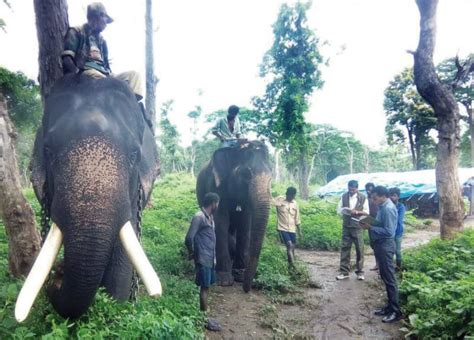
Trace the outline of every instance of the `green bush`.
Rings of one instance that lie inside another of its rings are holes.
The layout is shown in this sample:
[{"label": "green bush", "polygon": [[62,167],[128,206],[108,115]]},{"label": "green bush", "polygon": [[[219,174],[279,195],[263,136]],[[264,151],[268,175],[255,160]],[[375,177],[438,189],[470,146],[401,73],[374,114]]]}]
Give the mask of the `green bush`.
[{"label": "green bush", "polygon": [[411,333],[421,338],[460,338],[469,335],[474,337],[474,231],[470,230],[451,241],[443,241],[439,239],[432,240],[429,244],[407,252],[404,256],[404,267],[403,280],[400,286],[401,298],[404,313],[409,319]]},{"label": "green bush", "polygon": [[286,293],[294,291],[297,287],[306,285],[309,281],[309,273],[305,265],[301,262],[297,260],[295,266],[292,270],[288,266],[286,251],[282,246],[271,240],[267,239],[262,250],[256,277],[254,281],[254,286],[257,288],[272,292],[277,291],[281,293]]}]

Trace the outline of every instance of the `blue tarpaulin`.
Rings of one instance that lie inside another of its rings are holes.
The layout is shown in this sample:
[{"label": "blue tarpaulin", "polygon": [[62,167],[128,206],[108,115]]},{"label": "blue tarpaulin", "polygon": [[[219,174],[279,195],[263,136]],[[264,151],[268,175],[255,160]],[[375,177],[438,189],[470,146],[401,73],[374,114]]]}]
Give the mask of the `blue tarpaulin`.
[{"label": "blue tarpaulin", "polygon": [[[351,180],[357,180],[359,183],[359,189],[363,191],[365,184],[371,182],[377,185],[382,185],[388,187],[398,187],[401,192],[401,198],[407,198],[415,194],[431,194],[436,193],[435,169],[431,170],[425,170],[405,172],[393,172],[365,173],[351,174],[339,176],[324,186],[318,189],[315,194],[320,197],[339,196],[347,191],[347,183]],[[458,168],[460,189],[464,183],[474,176],[474,168]]]}]

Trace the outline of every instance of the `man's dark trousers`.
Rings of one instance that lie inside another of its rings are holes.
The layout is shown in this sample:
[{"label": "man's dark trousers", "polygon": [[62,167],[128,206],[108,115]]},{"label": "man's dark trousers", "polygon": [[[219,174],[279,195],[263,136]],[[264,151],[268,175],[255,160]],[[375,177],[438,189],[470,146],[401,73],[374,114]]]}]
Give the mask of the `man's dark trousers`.
[{"label": "man's dark trousers", "polygon": [[340,272],[344,274],[349,274],[350,270],[350,259],[352,243],[354,243],[356,250],[356,274],[363,274],[364,258],[364,247],[363,230],[359,227],[343,227],[341,247]]},{"label": "man's dark trousers", "polygon": [[379,272],[382,279],[385,284],[388,298],[388,306],[389,310],[386,312],[394,312],[398,314],[401,314],[399,303],[399,297],[398,288],[395,275],[395,269],[393,263],[393,258],[395,250],[395,243],[393,238],[389,238],[387,239],[382,239],[376,240],[371,244],[373,244],[375,256],[379,267]]}]

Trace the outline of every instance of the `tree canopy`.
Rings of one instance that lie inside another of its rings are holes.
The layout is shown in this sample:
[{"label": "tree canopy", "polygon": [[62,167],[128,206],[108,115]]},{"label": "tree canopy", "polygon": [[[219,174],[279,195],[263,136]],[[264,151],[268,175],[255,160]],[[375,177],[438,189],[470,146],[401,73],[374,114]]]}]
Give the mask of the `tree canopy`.
[{"label": "tree canopy", "polygon": [[39,87],[33,80],[29,79],[21,72],[12,72],[0,66],[0,90],[4,95],[8,103],[10,116],[16,127],[21,130],[35,128],[39,127],[42,115],[42,107]]},{"label": "tree canopy", "polygon": [[406,68],[391,81],[385,91],[384,106],[387,118],[386,127],[387,138],[389,143],[395,143],[404,144],[408,138],[412,159],[413,169],[420,170],[418,169],[433,168],[433,152],[435,143],[430,133],[436,126],[436,119],[432,108],[421,97],[418,93],[414,81],[413,68]]},{"label": "tree canopy", "polygon": [[324,61],[318,49],[318,39],[313,30],[308,27],[306,11],[310,8],[311,3],[298,2],[292,6],[285,4],[281,6],[277,20],[273,26],[274,40],[272,47],[265,55],[261,67],[261,76],[269,79],[264,96],[253,99],[258,113],[256,117],[260,123],[257,127],[257,133],[269,139],[271,144],[284,151],[289,165],[298,169],[298,175],[301,196],[305,198],[308,194],[308,158],[310,158],[310,128],[306,122],[304,114],[309,110],[309,98],[314,90],[323,86],[319,65]]}]

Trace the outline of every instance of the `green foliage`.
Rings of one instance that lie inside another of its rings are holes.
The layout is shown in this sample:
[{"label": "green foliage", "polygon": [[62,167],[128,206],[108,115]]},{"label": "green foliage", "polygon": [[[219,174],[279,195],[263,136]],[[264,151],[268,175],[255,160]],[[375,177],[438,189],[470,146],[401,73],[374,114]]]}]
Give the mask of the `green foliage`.
[{"label": "green foliage", "polygon": [[0,66],[0,91],[5,97],[7,101],[10,116],[17,129],[21,131],[26,129],[33,130],[39,126],[42,115],[42,108],[41,99],[39,91],[39,87],[34,81],[29,79],[21,72],[12,72]]},{"label": "green foliage", "polygon": [[266,92],[263,98],[256,98],[255,102],[259,115],[258,120],[262,122],[258,132],[262,135],[268,137],[272,144],[285,148],[291,146],[297,149],[303,141],[302,134],[306,126],[304,115],[308,108],[308,99],[315,88],[320,88],[323,84],[318,66],[324,61],[318,50],[318,40],[313,32],[307,25],[306,11],[310,8],[310,3],[297,2],[294,6],[282,5],[276,22],[273,26],[274,42],[270,50],[265,54],[261,68],[261,77],[271,76],[271,80],[267,86]]},{"label": "green foliage", "polygon": [[316,182],[321,183],[326,183],[331,180],[340,175],[350,173],[364,172],[369,170],[370,160],[369,148],[354,137],[352,133],[341,131],[330,125],[315,125],[315,130],[312,139],[315,156],[314,165],[314,171],[316,178]]},{"label": "green foliage", "polygon": [[196,174],[209,162],[215,150],[217,150],[220,146],[220,142],[215,138],[210,139],[205,139],[196,143],[195,156],[195,168]]},{"label": "green foliage", "polygon": [[261,67],[261,76],[270,80],[266,87],[266,91],[262,98],[254,98],[256,113],[253,117],[256,123],[257,133],[269,139],[270,143],[283,151],[286,158],[286,164],[290,169],[297,168],[301,194],[305,197],[308,193],[308,165],[312,156],[311,139],[310,134],[312,130],[310,125],[306,123],[304,113],[308,111],[309,103],[309,98],[313,91],[323,86],[319,65],[324,61],[318,49],[318,40],[313,30],[308,27],[306,13],[312,3],[298,2],[292,6],[285,4],[281,6],[277,20],[273,26],[274,42],[269,51],[265,54]]},{"label": "green foliage", "polygon": [[23,183],[28,183],[29,173],[29,161],[32,151],[36,130],[40,124],[42,115],[42,105],[39,91],[39,87],[33,80],[29,79],[21,72],[12,72],[4,68],[0,67],[0,91],[5,97],[7,101],[9,114],[18,132],[16,143],[16,151],[19,169]]},{"label": "green foliage", "polygon": [[459,165],[462,167],[471,167],[472,162],[471,157],[471,150],[470,131],[466,130],[461,136],[460,148]]},{"label": "green foliage", "polygon": [[173,100],[166,101],[161,108],[159,124],[159,132],[157,141],[159,148],[161,167],[161,175],[188,170],[189,165],[187,159],[186,150],[180,146],[180,136],[176,125],[172,124],[169,118],[170,111],[172,113]]},{"label": "green foliage", "polygon": [[308,202],[300,202],[300,209],[302,220],[303,237],[299,240],[299,246],[303,248],[323,250],[339,250],[342,234],[342,222],[340,217],[336,213],[336,203],[318,199],[314,199]]},{"label": "green foliage", "polygon": [[[463,76],[459,76],[458,66],[465,68],[474,62],[474,54],[470,54],[466,59],[459,60],[459,64],[457,67],[455,58],[450,58],[443,61],[437,65],[437,73],[440,79],[447,87],[451,88],[456,99],[464,108],[466,112],[464,116],[462,116],[463,120],[467,122],[468,129],[461,135],[460,154],[460,166],[469,167],[473,164],[471,158],[471,132],[474,127],[472,119],[472,115],[474,95],[474,86],[472,86],[472,73],[470,77],[468,73],[464,72]],[[457,85],[453,88],[454,82]]]},{"label": "green foliage", "polygon": [[309,280],[309,273],[305,265],[301,261],[296,261],[295,269],[289,269],[287,259],[286,250],[277,242],[279,241],[272,237],[265,242],[261,253],[256,277],[254,281],[254,285],[256,288],[271,292],[290,293],[294,292],[298,286],[308,285]]},{"label": "green foliage", "polygon": [[420,338],[439,338],[448,339],[474,335],[474,231],[470,230],[451,241],[433,240],[429,244],[407,252],[404,257],[404,267],[403,280],[400,289],[404,312],[409,318],[411,333]]},{"label": "green foliage", "polygon": [[[453,90],[453,92],[457,101],[466,107],[472,107],[472,102],[474,99],[474,88],[471,84],[471,80],[469,74],[467,73],[460,79],[456,86]],[[449,58],[436,65],[437,73],[441,81],[448,87],[452,88],[454,82],[459,80],[457,79],[458,73],[458,68],[456,65],[456,58]],[[471,54],[464,59],[459,60],[459,66],[463,66],[468,64],[470,62],[474,62],[474,54]]]},{"label": "green foliage", "polygon": [[411,150],[413,162],[413,168],[418,170],[421,169],[432,168],[434,165],[434,140],[429,136],[430,131],[436,127],[436,118],[432,109],[423,99],[418,93],[414,81],[413,71],[412,68],[406,68],[391,81],[385,91],[384,107],[387,117],[386,130],[389,144],[394,143],[405,144],[407,138]]}]

